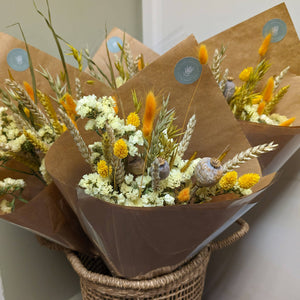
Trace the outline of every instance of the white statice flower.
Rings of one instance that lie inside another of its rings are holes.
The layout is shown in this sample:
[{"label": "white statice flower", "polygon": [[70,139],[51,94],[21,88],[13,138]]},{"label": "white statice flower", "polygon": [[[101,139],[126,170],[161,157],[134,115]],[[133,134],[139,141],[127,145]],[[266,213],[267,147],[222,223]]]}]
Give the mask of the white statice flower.
[{"label": "white statice flower", "polygon": [[96,129],[96,121],[93,119],[89,119],[86,124],[85,126],[85,130],[92,130]]},{"label": "white statice flower", "polygon": [[[111,128],[113,129],[116,135],[123,135],[125,132],[125,124],[123,119],[121,119],[117,116],[109,117],[105,116],[106,120]],[[98,126],[98,123],[97,124]]]},{"label": "white statice flower", "polygon": [[0,134],[0,143],[7,143],[7,137],[6,136],[2,134],[1,136]]},{"label": "white statice flower", "polygon": [[287,121],[288,119],[286,116],[280,115],[276,113],[274,113],[270,115],[270,118],[278,124],[282,124],[280,123]]},{"label": "white statice flower", "polygon": [[164,198],[159,196],[157,192],[149,192],[149,193],[142,195],[141,199],[143,207],[150,207],[163,206],[164,204]]},{"label": "white statice flower", "polygon": [[39,169],[42,176],[45,181],[48,185],[52,182],[52,179],[46,168],[45,163],[45,159],[42,160],[42,161]]},{"label": "white statice flower", "polygon": [[245,113],[243,114],[251,117],[249,121],[259,123],[263,123],[271,125],[278,125],[288,119],[286,116],[280,115],[275,113],[270,115],[263,114],[259,115],[257,111],[258,105],[259,104],[255,104],[251,105],[248,105],[244,106]]},{"label": "white statice flower", "polygon": [[143,175],[136,177],[135,181],[137,185],[143,189],[152,181],[152,177],[149,175]]},{"label": "white statice flower", "polygon": [[270,117],[264,114],[260,115],[260,116],[257,122],[264,123],[271,125],[278,125],[278,123],[270,118]]},{"label": "white statice flower", "polygon": [[179,157],[177,160],[178,165],[173,167],[169,175],[166,179],[160,181],[160,189],[171,188],[173,189],[179,187],[182,183],[187,181],[190,180],[194,173],[195,168],[200,160],[200,158],[193,160],[190,165],[185,172],[181,172],[181,168],[185,166],[187,162],[187,160],[183,160]]},{"label": "white statice flower", "polygon": [[128,152],[130,156],[136,156],[138,153],[138,148],[132,144],[128,143],[127,142]]},{"label": "white statice flower", "polygon": [[90,174],[85,174],[82,178],[79,183],[79,186],[84,189],[87,194],[97,198],[101,198],[101,196],[105,196],[110,198],[110,195],[113,191],[113,187],[110,183],[108,178],[103,178],[97,173],[92,173]]},{"label": "white statice flower", "polygon": [[169,194],[166,194],[163,198],[164,202],[168,205],[175,205],[175,198]]},{"label": "white statice flower", "polygon": [[90,117],[96,113],[101,105],[96,96],[94,94],[92,95],[85,96],[77,102],[76,111],[81,118],[85,118]]},{"label": "white statice flower", "polygon": [[120,205],[125,205],[126,203],[126,197],[121,193],[117,193],[119,192],[114,191],[113,195],[116,199],[116,203]]},{"label": "white statice flower", "polygon": [[53,129],[53,128],[48,125],[46,125],[44,126],[38,130],[38,135],[42,140],[44,142],[50,145],[51,144],[55,141],[55,133]]},{"label": "white statice flower", "polygon": [[119,76],[115,78],[116,86],[118,88],[123,85],[126,81],[126,79],[124,79],[120,76]]},{"label": "white statice flower", "polygon": [[179,187],[180,185],[183,180],[183,173],[177,168],[173,168],[170,172],[169,176],[165,179],[160,181],[160,188],[166,189],[167,187],[173,189]]},{"label": "white statice flower", "polygon": [[17,190],[22,189],[25,187],[25,183],[23,179],[14,179],[12,178],[8,177],[0,181],[0,194],[3,194],[12,193]]},{"label": "white statice flower", "polygon": [[12,208],[10,204],[10,202],[5,199],[3,199],[0,203],[0,213],[8,214],[12,212]]},{"label": "white statice flower", "polygon": [[133,182],[134,176],[131,174],[126,174],[124,179],[126,184],[129,185]]},{"label": "white statice flower", "polygon": [[125,196],[127,200],[134,202],[139,198],[139,189],[131,185],[127,185],[124,181],[121,185],[120,189],[120,193],[121,193]]},{"label": "white statice flower", "polygon": [[1,115],[5,112],[7,112],[8,108],[6,107],[1,106],[0,109],[0,115]]},{"label": "white statice flower", "polygon": [[11,149],[11,151],[16,152],[17,152],[21,151],[21,147],[26,141],[27,140],[24,134],[21,135],[13,140],[12,140],[7,143]]},{"label": "white statice flower", "polygon": [[248,189],[239,188],[238,190],[243,196],[247,196],[251,194],[252,194],[252,190],[250,188]]},{"label": "white statice flower", "polygon": [[[130,144],[143,146],[144,145],[144,141],[143,134],[141,130],[137,130],[137,131],[130,135],[129,138],[128,142],[130,143]],[[132,125],[131,125],[131,126],[135,127]]]}]

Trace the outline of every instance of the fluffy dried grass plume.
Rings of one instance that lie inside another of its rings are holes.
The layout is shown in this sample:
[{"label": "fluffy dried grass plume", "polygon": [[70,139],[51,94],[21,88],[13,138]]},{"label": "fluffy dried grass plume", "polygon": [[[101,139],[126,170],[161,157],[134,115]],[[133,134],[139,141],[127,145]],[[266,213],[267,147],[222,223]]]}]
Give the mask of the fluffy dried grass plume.
[{"label": "fluffy dried grass plume", "polygon": [[157,106],[156,98],[155,97],[152,91],[150,91],[147,95],[146,99],[145,110],[143,120],[143,126],[142,130],[143,134],[146,138],[150,136],[152,132],[153,128],[153,124],[156,112]]},{"label": "fluffy dried grass plume", "polygon": [[198,52],[199,58],[199,60],[202,65],[207,63],[208,59],[208,54],[206,46],[203,44],[201,44],[199,48],[199,54]]},{"label": "fluffy dried grass plume", "polygon": [[261,57],[265,56],[266,53],[268,49],[272,36],[272,35],[270,32],[265,38],[260,47],[258,52]]}]

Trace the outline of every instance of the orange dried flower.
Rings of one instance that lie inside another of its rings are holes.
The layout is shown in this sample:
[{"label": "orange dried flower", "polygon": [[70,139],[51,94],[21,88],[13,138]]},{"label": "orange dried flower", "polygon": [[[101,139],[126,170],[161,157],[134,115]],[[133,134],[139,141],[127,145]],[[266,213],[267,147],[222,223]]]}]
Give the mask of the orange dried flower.
[{"label": "orange dried flower", "polygon": [[259,103],[257,110],[257,112],[260,116],[261,115],[263,114],[266,103],[267,102],[261,101],[263,102]]},{"label": "orange dried flower", "polygon": [[28,82],[24,81],[23,80],[23,85],[27,93],[32,101],[34,101],[34,93],[32,88]]},{"label": "orange dried flower", "polygon": [[262,95],[263,97],[263,101],[264,101],[268,103],[272,98],[273,91],[274,87],[274,78],[272,77],[271,76],[268,80]]},{"label": "orange dried flower", "polygon": [[279,126],[289,126],[294,122],[296,118],[294,117],[291,118],[279,124]]},{"label": "orange dried flower", "polygon": [[190,188],[188,187],[180,191],[177,197],[179,202],[186,202],[190,200]]},{"label": "orange dried flower", "polygon": [[150,91],[147,96],[146,98],[146,102],[144,115],[143,120],[143,126],[142,130],[143,134],[145,137],[149,137],[152,132],[153,128],[153,124],[155,116],[157,105],[155,97],[152,91]]},{"label": "orange dried flower", "polygon": [[259,55],[262,57],[265,55],[268,49],[272,36],[272,35],[270,32],[265,38],[258,51]]},{"label": "orange dried flower", "polygon": [[202,65],[207,63],[208,59],[208,54],[206,46],[203,44],[201,44],[199,48],[199,60]]},{"label": "orange dried flower", "polygon": [[138,66],[138,71],[141,71],[143,69],[143,65],[141,57],[138,61],[137,68]]},{"label": "orange dried flower", "polygon": [[75,120],[75,119],[77,115],[76,110],[76,106],[77,106],[75,102],[70,94],[66,93],[59,101],[60,103],[64,108],[67,114],[76,128],[78,128],[76,123]]},{"label": "orange dried flower", "polygon": [[117,100],[115,96],[112,96],[113,99],[115,103],[115,106],[113,107],[116,114],[118,114],[118,109]]},{"label": "orange dried flower", "polygon": [[59,100],[60,103],[64,108],[69,117],[73,120],[75,120],[75,116],[77,115],[76,110],[76,104],[71,95],[67,93]]}]

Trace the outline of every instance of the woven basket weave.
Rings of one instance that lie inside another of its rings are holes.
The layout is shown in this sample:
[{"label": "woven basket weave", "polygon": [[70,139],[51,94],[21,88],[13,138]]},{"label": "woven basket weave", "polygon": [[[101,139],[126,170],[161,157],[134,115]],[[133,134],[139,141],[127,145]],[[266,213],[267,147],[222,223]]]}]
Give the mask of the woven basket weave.
[{"label": "woven basket weave", "polygon": [[229,237],[221,241],[213,242],[205,248],[195,257],[177,270],[169,274],[147,280],[141,280],[137,281],[122,279],[110,276],[109,272],[100,258],[94,258],[66,250],[65,253],[73,268],[80,277],[81,291],[83,300],[108,300],[112,299],[133,300],[144,300],[148,299],[167,300],[197,300],[201,299],[204,287],[206,271],[211,252],[228,246],[243,236],[248,232],[249,228],[248,224],[244,220],[240,219],[236,222],[242,227]]}]

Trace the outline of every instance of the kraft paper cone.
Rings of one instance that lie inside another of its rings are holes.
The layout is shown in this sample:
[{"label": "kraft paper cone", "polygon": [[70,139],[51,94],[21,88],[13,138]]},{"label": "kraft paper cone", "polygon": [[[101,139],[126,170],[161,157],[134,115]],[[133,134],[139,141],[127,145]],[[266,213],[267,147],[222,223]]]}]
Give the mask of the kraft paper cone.
[{"label": "kraft paper cone", "polygon": [[[46,167],[60,190],[78,217],[86,233],[95,244],[113,274],[117,276],[136,279],[144,278],[171,271],[197,253],[209,238],[214,233],[230,220],[245,206],[254,201],[256,196],[262,192],[272,181],[275,174],[262,178],[260,184],[256,186],[252,195],[236,199],[229,194],[219,202],[217,197],[211,203],[145,208],[126,207],[110,204],[98,199],[82,194],[77,187],[79,181],[84,174],[91,172],[90,168],[82,158],[70,134],[66,132],[57,140],[46,155]],[[169,108],[174,107],[177,114],[176,125],[182,125],[185,113],[191,98],[195,92],[195,97],[189,115],[196,114],[197,121],[194,135],[191,141],[187,157],[194,151],[198,151],[199,156],[215,156],[221,152],[230,141],[232,150],[228,158],[243,150],[247,149],[250,145],[228,107],[208,67],[204,66],[199,84],[195,82],[188,85],[181,84],[174,78],[174,69],[179,60],[187,56],[197,57],[197,41],[191,36],[159,58],[129,81],[117,91],[118,97],[122,99],[125,115],[134,110],[131,94],[133,88],[136,92],[141,100],[151,88],[155,94],[165,95],[170,94]],[[239,173],[252,172],[260,173],[260,166],[255,158],[240,168]],[[84,131],[82,121],[78,127],[87,145],[100,138],[94,132]]]},{"label": "kraft paper cone", "polygon": [[271,67],[265,76],[264,82],[265,84],[269,76],[277,75],[287,66],[291,67],[281,83],[280,87],[290,84],[289,91],[277,105],[273,112],[290,117],[297,117],[292,126],[283,128],[266,124],[255,124],[248,122],[241,122],[241,126],[250,142],[253,146],[259,144],[268,142],[271,140],[279,144],[278,149],[259,159],[262,167],[263,174],[278,171],[299,147],[300,123],[300,76],[300,50],[299,39],[284,2],[252,18],[224,31],[209,39],[203,42],[207,47],[210,54],[210,65],[215,49],[220,49],[221,45],[226,46],[226,56],[222,64],[223,70],[228,67],[230,75],[234,77],[237,85],[241,84],[239,78],[239,74],[244,68],[257,65],[259,58],[258,50],[264,38],[262,33],[264,27],[267,22],[273,19],[281,19],[286,25],[286,34],[282,40],[270,44],[266,57],[271,62]]},{"label": "kraft paper cone", "polygon": [[2,215],[0,217],[2,219],[19,226],[64,247],[82,252],[83,253],[91,254],[95,253],[95,249],[83,231],[76,217],[54,184],[52,183],[35,196],[29,203],[23,205],[10,214]]},{"label": "kraft paper cone", "polygon": [[[8,62],[8,54],[15,49],[21,49],[26,50],[25,43],[7,34],[0,32],[0,83],[3,84],[5,79],[9,77],[8,70],[10,70],[15,80],[21,84],[25,81],[31,83],[31,77],[29,68],[23,71],[17,71],[11,68]],[[110,93],[110,89],[104,84],[92,78],[86,72],[81,72],[77,69],[67,64],[67,67],[70,79],[71,88],[75,96],[75,78],[78,77],[81,82],[83,95],[86,95],[94,93],[105,94]],[[44,69],[47,69],[54,79],[63,71],[63,67],[60,59],[58,59],[34,47],[29,45],[29,49],[34,69],[42,70],[40,68],[41,65]],[[42,93],[53,95],[53,92],[47,80],[37,72],[35,72],[37,87]],[[86,83],[87,81],[92,79],[96,82],[91,85]],[[24,59],[24,57],[20,59]]]},{"label": "kraft paper cone", "polygon": [[[1,218],[34,232],[59,244],[66,247],[88,253],[93,253],[93,248],[91,244],[80,227],[75,215],[64,201],[58,189],[54,186],[47,187],[33,176],[28,176],[17,172],[5,170],[1,167],[0,172],[1,180],[7,177],[18,178],[23,178],[27,186],[24,191],[23,195],[25,199],[30,200],[30,203],[24,204],[18,201],[15,211],[9,215],[2,215]],[[0,83],[4,84],[4,79],[8,78],[8,70],[9,68],[15,80],[20,84],[24,81],[31,82],[31,77],[29,68],[23,71],[18,71],[11,69],[8,63],[9,53],[15,49],[22,49],[26,50],[25,43],[15,38],[4,33],[0,33]],[[60,60],[49,55],[29,45],[29,50],[33,63],[34,69],[39,69],[40,65],[49,71],[53,78],[60,74],[63,68]],[[93,86],[85,83],[92,78],[84,72],[79,72],[75,67],[67,66],[70,78],[72,89],[74,92],[74,82],[76,77],[80,78],[82,86],[82,91],[84,95],[95,93],[98,95],[105,95],[111,93],[111,90],[104,84],[95,80]],[[53,93],[47,81],[39,73],[35,72],[36,78],[37,88],[43,92],[52,95]],[[24,166],[12,161],[8,166],[18,169],[24,168]]]},{"label": "kraft paper cone", "polygon": [[[265,57],[270,60],[272,66],[270,70],[271,75],[277,74],[288,65],[287,62],[287,58],[292,59],[299,65],[298,59],[294,58],[295,45],[299,45],[299,39],[285,4],[282,3],[251,18],[216,35],[200,43],[206,44],[209,54],[209,64],[211,64],[215,49],[219,49],[223,44],[226,48],[226,56],[223,63],[223,68],[229,68],[230,75],[234,77],[237,81],[240,73],[243,69],[249,66],[255,66],[259,60],[258,50],[264,38],[263,33],[263,29],[266,23],[273,19],[281,19],[286,25],[287,30],[285,35],[280,41],[271,43]],[[293,63],[291,66],[293,71]]]},{"label": "kraft paper cone", "polygon": [[[108,41],[112,38],[119,38],[118,41],[123,41],[124,35],[124,31],[117,28],[113,28],[111,32],[109,33],[107,37],[100,46],[93,58],[93,60],[108,78],[110,78],[110,71],[107,65],[108,61],[106,46],[107,41]],[[143,54],[144,60],[147,65],[153,62],[159,55],[149,48],[137,40],[127,33],[125,33],[125,41],[129,44],[134,60],[138,55]],[[114,52],[109,52],[113,66],[115,62],[115,53],[119,58],[121,51]],[[115,76],[118,76],[118,72],[114,66],[114,72]],[[88,68],[84,71],[88,72]]]}]

